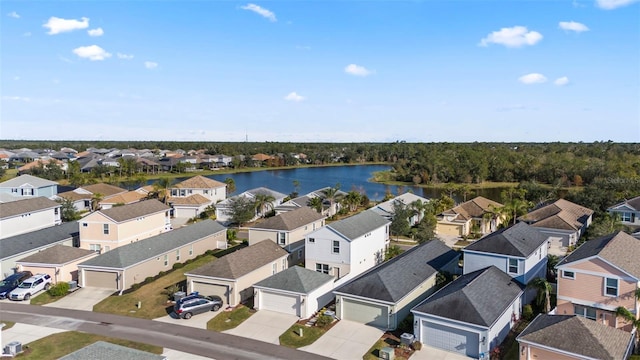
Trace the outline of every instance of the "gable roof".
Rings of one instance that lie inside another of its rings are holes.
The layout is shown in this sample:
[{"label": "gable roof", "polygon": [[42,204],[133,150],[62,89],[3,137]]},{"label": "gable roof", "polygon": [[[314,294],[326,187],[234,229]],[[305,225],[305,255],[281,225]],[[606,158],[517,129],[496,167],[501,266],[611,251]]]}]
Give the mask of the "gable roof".
[{"label": "gable roof", "polygon": [[607,210],[611,210],[624,205],[636,211],[640,211],[640,196],[638,196],[620,203],[608,208]]},{"label": "gable roof", "polygon": [[101,194],[105,198],[118,194],[127,192],[127,190],[116,186],[104,183],[99,183],[95,184],[87,185],[80,187],[83,189],[93,194]]},{"label": "gable roof", "polygon": [[359,237],[367,233],[389,224],[389,220],[370,210],[365,210],[355,215],[332,223],[326,226],[336,231],[350,240],[354,240]]},{"label": "gable roof", "polygon": [[185,197],[170,197],[167,202],[173,205],[192,206],[197,206],[210,203],[213,201],[200,194],[195,194]]},{"label": "gable roof", "polygon": [[529,324],[517,338],[518,341],[523,341],[596,359],[609,360],[624,359],[628,348],[633,340],[634,334],[581,317],[573,315],[554,315],[540,314]]},{"label": "gable roof", "polygon": [[543,234],[535,228],[530,226],[523,222],[521,222],[507,228],[496,231],[483,237],[464,248],[463,251],[469,250],[474,251],[496,254],[500,254],[527,258],[549,239]]},{"label": "gable roof", "polygon": [[559,199],[553,203],[539,208],[528,213],[518,218],[519,220],[527,222],[536,227],[540,227],[557,229],[572,230],[576,231],[583,227],[587,222],[589,217],[593,214],[593,210],[587,208],[563,199]]},{"label": "gable roof", "polygon": [[418,200],[424,203],[429,202],[429,199],[427,199],[409,192],[408,192],[395,197],[394,198],[376,205],[370,210],[375,211],[384,216],[393,215],[394,211],[394,204],[398,201],[405,205],[409,205],[413,203]]},{"label": "gable roof", "polygon": [[464,202],[453,208],[449,210],[444,211],[443,213],[448,214],[456,214],[463,220],[469,220],[473,218],[481,218],[491,207],[498,208],[504,205],[494,201],[483,197],[479,196],[468,201]]},{"label": "gable roof", "polygon": [[115,222],[122,222],[168,210],[171,208],[156,199],[150,199],[130,204],[129,204],[98,211]]},{"label": "gable roof", "polygon": [[596,256],[597,256],[616,266],[635,277],[636,279],[640,279],[640,248],[640,240],[621,231],[619,231],[602,237],[584,242],[581,246],[559,262],[557,266],[561,266]]},{"label": "gable roof", "polygon": [[347,294],[394,303],[398,302],[425,281],[438,273],[442,267],[459,257],[459,254],[438,240],[432,240],[413,248],[392,259],[381,264],[369,270],[343,285],[335,289],[335,293]]},{"label": "gable roof", "polygon": [[92,198],[92,194],[79,193],[75,191],[71,190],[73,191],[68,191],[60,193],[57,194],[58,198],[62,198],[67,199],[73,201],[84,200],[88,200]]},{"label": "gable roof", "polygon": [[96,255],[95,251],[58,244],[41,251],[16,261],[22,263],[54,264],[64,264],[92,255]]},{"label": "gable roof", "polygon": [[226,255],[217,260],[189,272],[185,275],[196,275],[227,279],[237,279],[257,269],[283,257],[288,256],[288,252],[283,249],[278,245],[271,241],[263,241]]},{"label": "gable roof", "polygon": [[17,235],[0,240],[0,259],[8,258],[46,246],[73,239],[79,237],[79,225],[77,221],[63,223],[59,225],[23,234]]},{"label": "gable roof", "polygon": [[118,247],[80,264],[79,266],[96,267],[101,267],[123,269],[153,258],[209,236],[226,230],[226,228],[212,220],[208,219],[203,221],[160,234],[155,236]]},{"label": "gable roof", "polygon": [[22,175],[16,177],[0,183],[0,188],[16,188],[25,185],[30,185],[35,188],[57,185],[59,184],[56,182],[34,176],[26,174]]},{"label": "gable roof", "polygon": [[180,188],[201,189],[206,189],[226,187],[226,184],[203,176],[198,175],[193,177],[192,177],[181,182],[173,186],[173,188]]},{"label": "gable roof", "polygon": [[294,266],[269,277],[255,284],[254,287],[258,287],[288,291],[301,294],[309,294],[314,290],[329,282],[334,282],[334,277],[333,276],[312,270],[299,266]]},{"label": "gable roof", "polygon": [[18,200],[5,203],[0,203],[0,219],[3,219],[26,213],[36,211],[40,211],[60,207],[62,206],[55,201],[49,199],[45,197],[39,196],[40,197],[23,198]]},{"label": "gable roof", "polygon": [[523,292],[524,286],[496,267],[491,266],[461,276],[438,291],[411,310],[414,311],[486,327],[490,327]]},{"label": "gable roof", "polygon": [[144,351],[102,341],[98,341],[93,343],[62,357],[58,360],[84,360],[88,359],[97,360],[126,359],[147,360],[166,360],[166,356],[151,353]]},{"label": "gable roof", "polygon": [[251,227],[253,229],[284,230],[291,231],[289,230],[294,230],[303,226],[325,218],[327,217],[319,213],[314,209],[307,207],[304,207],[289,211],[276,216],[268,218]]},{"label": "gable roof", "polygon": [[265,187],[261,187],[257,188],[245,191],[245,193],[251,194],[253,196],[257,196],[255,195],[261,194],[273,196],[276,200],[285,198],[287,195]]}]

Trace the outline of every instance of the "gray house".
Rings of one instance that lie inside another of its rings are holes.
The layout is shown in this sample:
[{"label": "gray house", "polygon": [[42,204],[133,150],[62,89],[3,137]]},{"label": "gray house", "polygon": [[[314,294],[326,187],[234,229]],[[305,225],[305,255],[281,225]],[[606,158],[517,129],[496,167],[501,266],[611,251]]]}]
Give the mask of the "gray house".
[{"label": "gray house", "polygon": [[26,197],[34,197],[43,196],[51,199],[56,196],[58,191],[57,189],[58,183],[45,179],[26,174],[25,174],[0,183],[0,194],[7,194],[16,197],[16,200],[25,198]]},{"label": "gray house", "polygon": [[640,226],[640,196],[633,198],[617,204],[608,208],[607,211],[610,215],[614,215],[619,217],[620,221],[625,225],[636,226],[636,227]]}]

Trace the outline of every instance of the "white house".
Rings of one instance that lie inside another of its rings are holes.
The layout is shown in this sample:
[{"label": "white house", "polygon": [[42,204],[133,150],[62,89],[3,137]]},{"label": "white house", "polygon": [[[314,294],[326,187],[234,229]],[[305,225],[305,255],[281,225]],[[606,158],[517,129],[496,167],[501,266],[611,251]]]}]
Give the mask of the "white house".
[{"label": "white house", "polygon": [[198,175],[190,178],[179,183],[172,187],[170,190],[171,197],[179,197],[183,198],[198,194],[210,200],[214,204],[225,199],[226,197],[226,184],[221,182]]},{"label": "white house", "polygon": [[45,197],[39,196],[40,197],[25,198],[20,200],[4,203],[0,203],[0,239],[33,231],[61,224],[61,205],[58,203]]},{"label": "white house", "polygon": [[[216,220],[224,224],[228,224],[231,218],[230,209],[230,205],[237,197],[243,197],[250,201],[254,201],[254,200],[258,194],[271,196],[275,199],[269,204],[269,209],[275,209],[278,205],[282,204],[282,202],[288,195],[263,187],[254,189],[248,190],[238,195],[226,199],[216,204]],[[255,220],[258,216],[257,212],[254,218]]]}]

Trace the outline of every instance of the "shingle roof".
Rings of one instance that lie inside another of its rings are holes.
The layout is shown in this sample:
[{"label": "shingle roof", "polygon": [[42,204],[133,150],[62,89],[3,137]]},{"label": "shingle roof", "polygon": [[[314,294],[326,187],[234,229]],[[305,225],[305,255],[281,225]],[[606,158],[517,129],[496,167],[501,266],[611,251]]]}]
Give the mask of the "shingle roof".
[{"label": "shingle roof", "polygon": [[256,225],[252,226],[252,228],[257,229],[282,230],[294,230],[303,226],[327,217],[319,213],[314,209],[307,207],[301,207],[264,220]]},{"label": "shingle roof", "polygon": [[111,208],[104,210],[100,210],[99,212],[116,222],[121,222],[149,215],[168,210],[171,208],[159,201],[154,199],[150,199],[131,204]]},{"label": "shingle roof", "polygon": [[456,214],[464,220],[468,220],[472,218],[480,218],[492,207],[496,208],[504,206],[497,202],[488,199],[481,196],[462,203],[452,209],[448,210],[442,213],[451,214]]},{"label": "shingle roof", "polygon": [[239,250],[224,256],[219,259],[192,271],[187,274],[228,279],[237,279],[247,274],[280,258],[288,256],[288,252],[283,249],[272,241],[262,241],[258,243]]},{"label": "shingle roof", "polygon": [[367,233],[377,229],[390,223],[389,220],[372,211],[367,210],[360,213],[344,219],[335,222],[328,225],[328,227],[336,231],[344,236],[349,240],[353,240]]},{"label": "shingle roof", "polygon": [[95,251],[73,247],[58,244],[37,253],[18,260],[18,262],[27,263],[54,264],[65,264],[80,259],[89,255],[95,254]]},{"label": "shingle roof", "polygon": [[58,193],[57,195],[58,197],[68,199],[73,201],[84,200],[88,200],[92,198],[91,194],[78,193],[74,191],[65,191],[67,192]]},{"label": "shingle roof", "polygon": [[61,207],[61,205],[55,201],[49,199],[45,197],[32,197],[0,204],[0,217],[2,219],[34,211],[40,211],[57,207]]},{"label": "shingle roof", "polygon": [[36,188],[44,187],[46,186],[57,185],[57,182],[52,181],[34,176],[25,174],[0,183],[0,188],[14,188],[19,187],[23,185],[28,184]]},{"label": "shingle roof", "polygon": [[89,359],[94,360],[133,359],[140,360],[166,360],[166,356],[151,353],[102,341],[98,341],[93,343],[62,357],[58,360],[85,360]]},{"label": "shingle roof", "polygon": [[198,194],[194,194],[186,197],[173,197],[169,198],[168,203],[175,205],[194,205],[198,206],[204,204],[211,203],[212,201],[202,195]]},{"label": "shingle roof", "polygon": [[469,250],[496,254],[500,254],[527,258],[549,238],[539,231],[523,222],[521,222],[507,228],[499,230],[493,233],[489,234],[467,246],[463,251]]},{"label": "shingle roof", "polygon": [[327,283],[334,281],[334,277],[330,275],[322,273],[299,266],[294,266],[269,277],[255,284],[254,287],[259,287],[289,291],[302,294],[307,294]]},{"label": "shingle roof", "polygon": [[557,266],[565,265],[574,262],[592,257],[597,256],[622,269],[638,279],[640,279],[640,248],[640,240],[621,231],[620,231],[595,239],[587,241],[566,257],[559,262]]},{"label": "shingle roof", "polygon": [[578,230],[583,227],[594,211],[563,199],[559,199],[553,203],[534,210],[525,215],[518,218],[520,220],[525,221],[536,227],[570,230]]},{"label": "shingle roof", "polygon": [[625,206],[637,211],[639,211],[640,209],[640,196],[627,200],[626,200],[622,202],[608,208],[608,210],[611,210],[621,206]]},{"label": "shingle roof", "polygon": [[23,234],[17,235],[0,240],[0,259],[12,257],[29,251],[75,238],[79,238],[79,227],[78,222],[74,221]]},{"label": "shingle roof", "polygon": [[286,197],[287,197],[287,195],[267,188],[265,187],[258,187],[260,188],[250,189],[252,190],[247,190],[246,193],[249,193],[254,196],[258,194],[263,194],[272,196],[276,199],[282,199]]},{"label": "shingle roof", "polygon": [[563,351],[596,359],[611,360],[624,359],[626,351],[633,340],[633,334],[616,328],[601,324],[599,322],[572,315],[553,315],[539,314],[516,339]]},{"label": "shingle roof", "polygon": [[226,230],[226,228],[211,219],[203,221],[174,230],[149,238],[118,247],[104,253],[99,256],[82,263],[78,266],[99,267],[103,267],[121,269],[126,268],[168,252],[213,234]]},{"label": "shingle roof", "polygon": [[200,175],[198,175],[185,180],[172,187],[176,188],[180,188],[201,189],[208,189],[215,188],[226,187],[226,184]]},{"label": "shingle roof", "polygon": [[394,303],[398,302],[425,281],[433,276],[444,266],[460,256],[459,254],[438,240],[432,240],[409,250],[398,256],[371,269],[336,289],[336,293],[349,294]]},{"label": "shingle roof", "polygon": [[87,185],[81,187],[81,188],[94,194],[101,194],[105,198],[118,194],[127,192],[127,190],[116,186],[104,183],[99,183],[95,184]]},{"label": "shingle roof", "polygon": [[416,201],[420,201],[424,203],[430,200],[409,192],[407,192],[387,201],[381,203],[377,205],[373,208],[371,210],[375,211],[382,215],[392,215],[394,211],[394,205],[396,201],[398,201],[405,205],[410,205]]},{"label": "shingle roof", "polygon": [[441,317],[482,326],[489,327],[501,316],[514,300],[521,296],[524,286],[494,266],[486,268],[466,274],[456,279],[412,309],[412,311],[435,315]]},{"label": "shingle roof", "polygon": [[128,204],[139,201],[145,198],[146,196],[145,194],[135,191],[129,191],[124,193],[123,193],[112,196],[100,201],[100,204]]}]

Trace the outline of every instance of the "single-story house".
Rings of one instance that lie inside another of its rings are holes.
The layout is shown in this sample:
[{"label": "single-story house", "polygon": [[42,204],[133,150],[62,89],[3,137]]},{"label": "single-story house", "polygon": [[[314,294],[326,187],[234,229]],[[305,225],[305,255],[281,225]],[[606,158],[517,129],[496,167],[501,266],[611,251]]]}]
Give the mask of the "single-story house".
[{"label": "single-story house", "polygon": [[486,214],[491,214],[504,205],[480,196],[477,197],[462,203],[437,215],[436,234],[443,235],[465,236],[470,234],[474,229],[481,234],[487,234],[495,231],[505,218],[497,216],[486,217]]},{"label": "single-story house", "polygon": [[254,308],[258,310],[268,310],[297,316],[301,318],[309,318],[317,311],[329,303],[333,298],[332,289],[333,291],[334,280],[333,276],[304,268],[300,266],[293,266],[254,284]]},{"label": "single-story house", "polygon": [[258,282],[288,268],[288,253],[278,245],[270,241],[263,241],[253,245],[249,246],[224,256],[201,267],[186,273],[188,292],[197,291],[204,295],[216,295],[221,297],[228,306],[235,306],[254,296],[253,285]]},{"label": "single-story house", "polygon": [[199,194],[195,194],[185,197],[173,197],[169,198],[168,202],[172,209],[172,216],[176,218],[193,218],[199,216],[208,206],[212,204],[212,201],[204,196]]},{"label": "single-story house", "polygon": [[211,219],[197,223],[122,246],[102,254],[78,265],[80,275],[79,284],[83,286],[99,287],[122,291],[159,273],[171,269],[175,263],[180,263],[204,253],[208,250],[226,248],[226,228]]},{"label": "single-story house", "polygon": [[61,282],[78,281],[78,269],[77,265],[99,255],[95,251],[62,245],[55,245],[46,249],[21,259],[16,262],[18,268],[22,271],[30,271],[34,274],[39,273],[49,274],[55,283]]},{"label": "single-story house", "polygon": [[[416,195],[410,192],[407,192],[384,202],[380,203],[369,209],[390,220],[394,220],[393,219],[396,206],[403,206],[410,209],[412,205],[418,203],[425,204],[429,202],[429,199]],[[421,221],[424,215],[423,209],[418,212],[412,213],[408,220],[410,226],[414,226]]]},{"label": "single-story house", "polygon": [[582,235],[590,225],[592,221],[593,210],[587,208],[563,199],[560,199],[552,203],[538,208],[518,218],[518,220],[537,228],[543,233],[551,238],[551,242],[552,246],[565,247],[574,246]]},{"label": "single-story house", "polygon": [[155,360],[167,360],[166,356],[151,353],[103,341],[98,341],[93,343],[62,357],[58,360],[81,360],[92,359],[96,360],[117,359]]},{"label": "single-story house", "polygon": [[489,267],[463,275],[436,292],[411,310],[414,315],[414,334],[417,340],[426,345],[457,353],[477,359],[486,356],[504,340],[521,315],[521,302],[524,286],[496,267]]},{"label": "single-story house", "polygon": [[608,213],[613,216],[618,216],[622,224],[636,227],[640,226],[640,195],[631,199],[622,202],[612,206],[607,209]]},{"label": "single-story house", "polygon": [[62,224],[61,215],[61,205],[55,201],[48,198],[39,196],[40,197],[22,198],[20,200],[3,203],[0,203],[0,229],[3,229],[0,233],[0,239],[58,225]]},{"label": "single-story house", "polygon": [[[254,189],[248,190],[242,193],[219,202],[215,204],[216,208],[216,220],[222,223],[226,224],[230,222],[231,216],[230,212],[232,201],[238,197],[242,197],[250,201],[254,201],[257,196],[260,195],[270,196],[274,199],[268,206],[270,210],[274,209],[281,204],[283,200],[287,197],[287,195],[264,187],[260,187]],[[256,215],[253,219],[257,219],[259,214],[256,211]]]},{"label": "single-story house", "polygon": [[437,274],[442,271],[452,274],[457,273],[460,254],[447,246],[439,240],[433,240],[415,247],[392,259],[369,270],[334,290],[336,298],[336,316],[340,319],[345,319],[358,322],[388,330],[393,330],[397,328],[401,321],[409,315],[411,308],[423,300],[437,289]]},{"label": "single-story house", "polygon": [[115,206],[126,205],[135,203],[145,199],[146,195],[136,191],[129,191],[127,192],[118,194],[109,197],[99,202],[100,208],[103,209],[108,209]]}]

